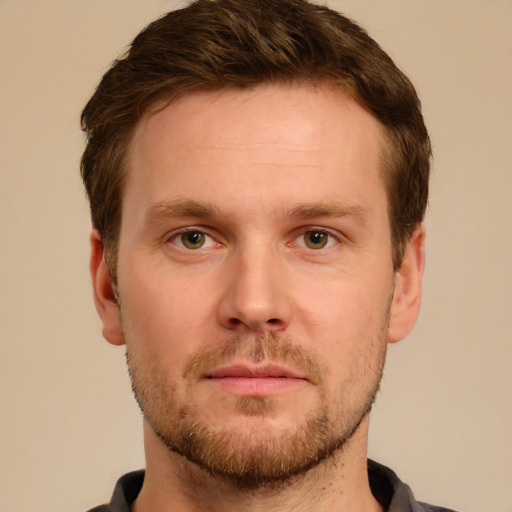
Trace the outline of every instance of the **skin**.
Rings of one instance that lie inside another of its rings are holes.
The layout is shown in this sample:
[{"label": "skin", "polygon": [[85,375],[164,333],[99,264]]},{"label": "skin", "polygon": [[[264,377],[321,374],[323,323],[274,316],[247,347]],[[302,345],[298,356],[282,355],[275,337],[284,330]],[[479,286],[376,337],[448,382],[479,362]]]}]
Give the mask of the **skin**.
[{"label": "skin", "polygon": [[[378,122],[350,97],[329,87],[271,85],[244,91],[192,93],[143,117],[137,128],[129,153],[127,182],[124,192],[118,264],[118,288],[113,289],[99,234],[93,230],[91,266],[96,306],[102,321],[104,337],[114,345],[126,344],[134,386],[146,416],[144,431],[147,466],[144,487],[134,505],[135,512],[208,510],[381,511],[369,488],[366,467],[368,424],[367,409],[380,380],[387,342],[399,341],[410,331],[418,314],[424,258],[424,227],[418,226],[408,244],[400,270],[393,272],[386,192],[380,174],[384,132]],[[321,463],[279,485],[243,489],[231,480],[214,476],[168,448],[155,432],[171,435],[188,418],[229,441],[242,456],[256,455],[271,441],[279,452],[283,439],[295,438],[306,419],[321,414],[328,418],[331,430],[352,433],[351,440]],[[267,351],[256,358],[255,347],[270,334],[292,348],[295,358]],[[286,378],[276,378],[268,364],[275,363]],[[199,361],[195,371],[190,371],[190,361]],[[219,355],[230,342],[230,354]]]}]

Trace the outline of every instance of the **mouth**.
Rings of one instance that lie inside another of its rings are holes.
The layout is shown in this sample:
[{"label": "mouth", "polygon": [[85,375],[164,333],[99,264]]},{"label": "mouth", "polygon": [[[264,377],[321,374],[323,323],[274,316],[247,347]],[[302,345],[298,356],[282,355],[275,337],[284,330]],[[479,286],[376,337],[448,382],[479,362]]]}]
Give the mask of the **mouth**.
[{"label": "mouth", "polygon": [[240,364],[235,364],[214,369],[206,374],[204,378],[214,384],[218,385],[226,391],[240,395],[256,397],[263,397],[288,390],[295,387],[308,383],[306,376],[298,372],[276,364],[270,364],[259,366]]}]

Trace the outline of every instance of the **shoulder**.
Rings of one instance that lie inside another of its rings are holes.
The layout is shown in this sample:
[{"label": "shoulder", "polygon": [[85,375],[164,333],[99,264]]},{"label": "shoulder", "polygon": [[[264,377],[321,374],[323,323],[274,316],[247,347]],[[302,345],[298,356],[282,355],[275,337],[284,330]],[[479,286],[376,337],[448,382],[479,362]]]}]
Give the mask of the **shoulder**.
[{"label": "shoulder", "polygon": [[131,508],[131,504],[136,498],[139,493],[143,483],[145,474],[143,470],[127,473],[118,480],[113,492],[111,500],[109,504],[99,505],[87,512],[130,512]]},{"label": "shoulder", "polygon": [[368,460],[368,472],[370,487],[375,497],[387,512],[456,512],[450,509],[438,506],[430,505],[416,500],[412,491],[408,485],[401,481],[394,471],[384,466],[373,461]]},{"label": "shoulder", "polygon": [[418,502],[418,512],[455,512],[454,510],[443,507],[431,505],[426,503],[420,502]]}]

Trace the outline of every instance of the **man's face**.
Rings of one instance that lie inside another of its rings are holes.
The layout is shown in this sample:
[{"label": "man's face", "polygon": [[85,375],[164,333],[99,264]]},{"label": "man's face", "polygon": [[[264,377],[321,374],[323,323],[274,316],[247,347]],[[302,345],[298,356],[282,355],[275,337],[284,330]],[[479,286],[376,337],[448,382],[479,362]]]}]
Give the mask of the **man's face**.
[{"label": "man's face", "polygon": [[369,410],[381,377],[395,296],[386,192],[379,174],[384,133],[375,119],[344,93],[327,87],[293,86],[264,86],[253,90],[193,93],[145,117],[138,126],[129,152],[127,181],[124,193],[118,265],[119,322],[112,307],[104,335],[114,343],[126,342],[133,385],[146,419],[167,448],[182,454],[205,469],[249,486],[303,472],[346,444]]}]

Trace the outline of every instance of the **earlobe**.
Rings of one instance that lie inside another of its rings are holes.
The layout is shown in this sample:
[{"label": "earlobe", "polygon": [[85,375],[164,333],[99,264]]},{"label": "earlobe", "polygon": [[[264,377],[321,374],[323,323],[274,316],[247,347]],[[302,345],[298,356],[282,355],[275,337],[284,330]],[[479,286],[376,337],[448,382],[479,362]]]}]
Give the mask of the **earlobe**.
[{"label": "earlobe", "polygon": [[90,267],[93,289],[95,306],[102,323],[102,333],[105,339],[110,343],[114,345],[123,345],[124,341],[120,313],[114,286],[110,271],[105,261],[104,247],[98,230],[92,230],[90,238],[91,248]]},{"label": "earlobe", "polygon": [[425,228],[423,224],[419,224],[415,229],[406,247],[400,268],[396,271],[393,299],[391,307],[390,322],[388,333],[388,342],[392,343],[402,340],[412,329],[418,316],[421,300],[422,277],[425,263]]}]

